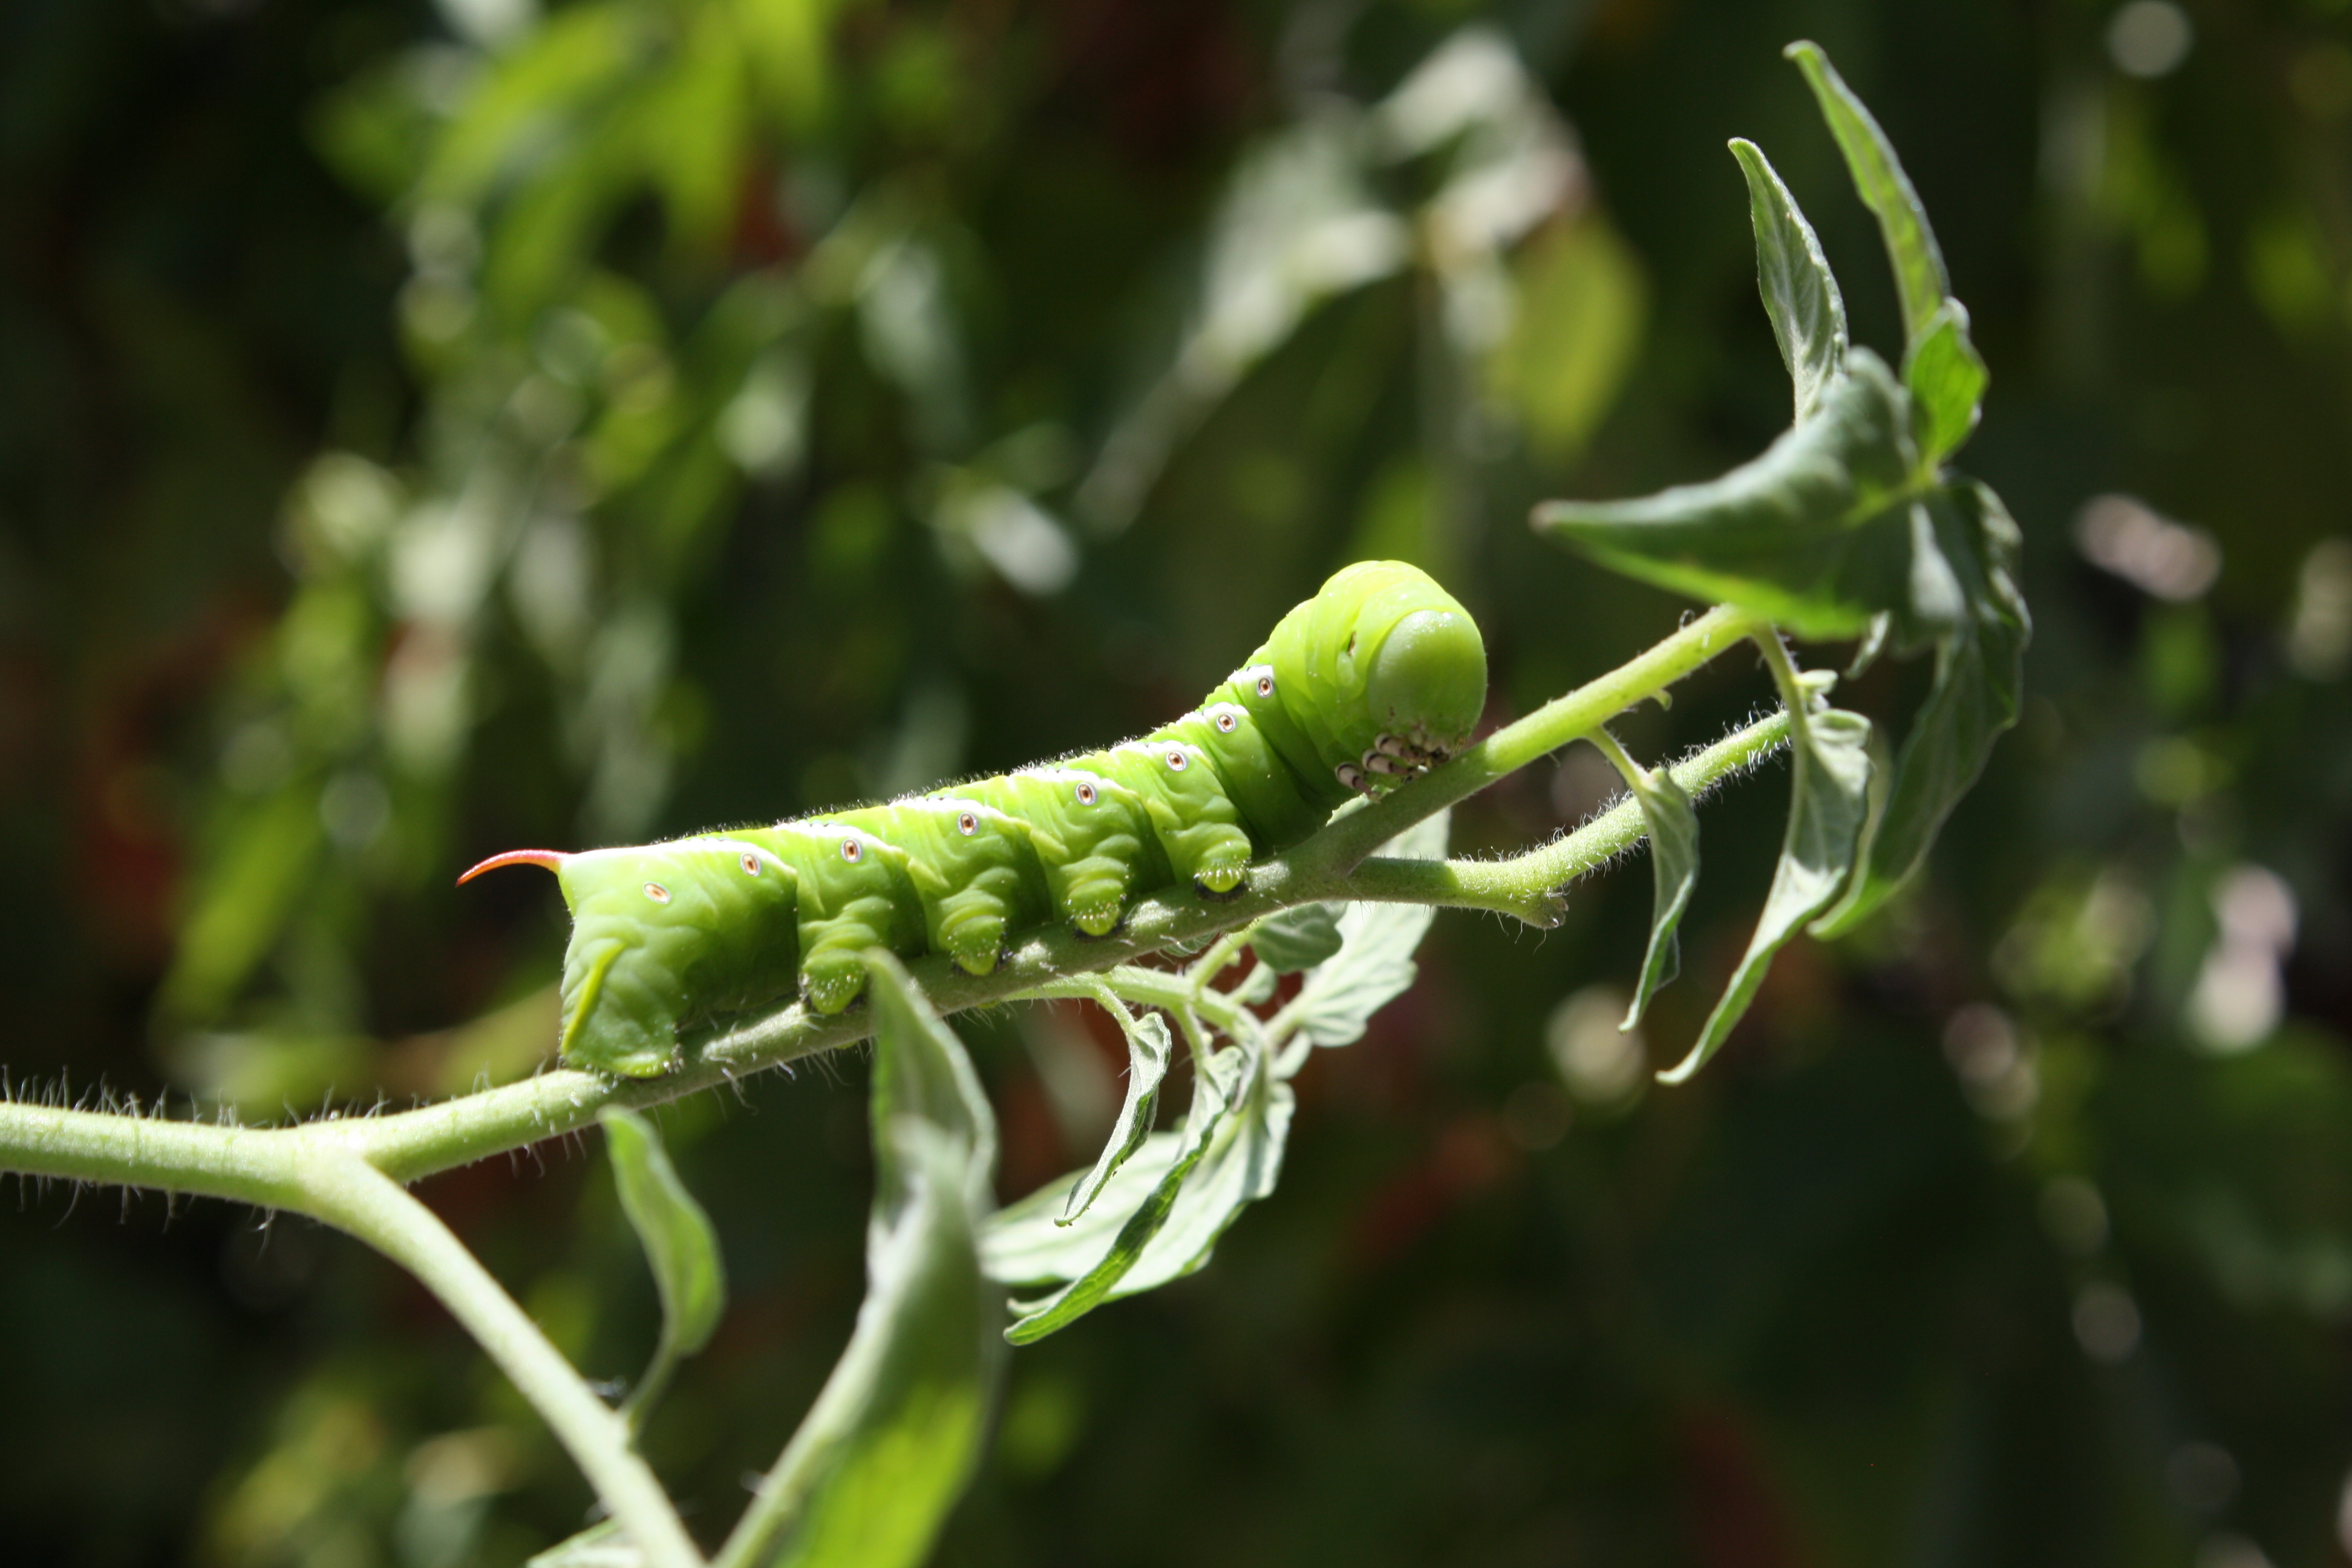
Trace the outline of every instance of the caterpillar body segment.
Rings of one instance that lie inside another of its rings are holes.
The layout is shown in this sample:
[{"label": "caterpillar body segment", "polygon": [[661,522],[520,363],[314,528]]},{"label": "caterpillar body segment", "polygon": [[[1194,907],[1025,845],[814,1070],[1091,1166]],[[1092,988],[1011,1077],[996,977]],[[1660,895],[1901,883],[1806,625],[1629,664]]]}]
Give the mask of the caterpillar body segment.
[{"label": "caterpillar body segment", "polygon": [[737,836],[772,849],[797,875],[800,992],[814,1009],[827,1015],[843,1011],[862,993],[866,977],[861,955],[877,945],[905,954],[925,952],[926,912],[908,852],[877,835],[869,809],[823,820],[782,823],[771,828],[744,830]]},{"label": "caterpillar body segment", "polygon": [[1117,929],[1132,890],[1167,885],[1174,879],[1142,797],[1101,773],[1072,766],[1050,765],[1028,769],[966,788],[966,793],[985,793],[1008,816],[1023,821],[1043,871],[1052,908],[1084,935],[1100,937]]},{"label": "caterpillar body segment", "polygon": [[563,856],[555,868],[574,923],[562,979],[562,1050],[564,1057],[625,1076],[652,1077],[667,1071],[675,1055],[677,1026],[781,1003],[795,990],[800,952],[793,868],[761,846],[731,837],[712,836],[667,844],[587,851]]},{"label": "caterpillar body segment", "polygon": [[966,973],[983,975],[995,968],[1009,932],[1045,922],[1055,914],[1044,868],[1025,822],[971,795],[929,796],[844,814],[844,819],[889,839],[905,850],[923,913],[926,944],[930,951],[947,952]]},{"label": "caterpillar body segment", "polygon": [[1312,798],[1303,791],[1298,774],[1277,755],[1261,726],[1238,703],[1213,700],[1146,737],[1152,743],[1187,745],[1205,757],[1251,837],[1264,843],[1287,845],[1303,839],[1327,821],[1333,803],[1324,804],[1320,791]]},{"label": "caterpillar body segment", "polygon": [[1059,921],[1091,937],[1115,931],[1135,897],[1175,885],[1217,899],[1240,891],[1252,861],[1303,841],[1352,793],[1375,794],[1443,759],[1467,740],[1485,701],[1484,645],[1468,614],[1423,573],[1400,563],[1351,565],[1283,618],[1264,646],[1196,710],[1134,742],[882,805],[646,846],[565,854],[531,849],[492,858],[466,874],[524,861],[555,868],[575,922],[564,968],[562,1054],[571,1064],[625,1076],[658,1077],[676,1064],[679,1028],[775,1005],[797,993],[814,1011],[838,1014],[863,994],[866,950],[944,953],[968,973],[987,974],[1023,931]]},{"label": "caterpillar body segment", "polygon": [[1176,883],[1190,883],[1211,895],[1226,896],[1238,887],[1255,853],[1251,836],[1222,777],[1202,748],[1174,740],[1137,740],[1076,763],[1081,768],[1092,762],[1106,774],[1127,784],[1140,799]]}]

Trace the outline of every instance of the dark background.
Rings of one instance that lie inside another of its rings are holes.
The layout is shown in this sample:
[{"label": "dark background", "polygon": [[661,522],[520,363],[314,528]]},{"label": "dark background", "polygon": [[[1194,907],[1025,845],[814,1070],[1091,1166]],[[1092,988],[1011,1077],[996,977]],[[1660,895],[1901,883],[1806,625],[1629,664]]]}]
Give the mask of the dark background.
[{"label": "dark background", "polygon": [[[0,963],[11,1091],[231,1106],[248,1119],[438,1094],[527,1071],[551,1042],[561,904],[520,872],[454,891],[454,869],[510,844],[608,842],[803,810],[1098,742],[1179,712],[1338,563],[1401,553],[1438,570],[1488,628],[1501,718],[1639,651],[1685,610],[1536,542],[1521,520],[1542,496],[1631,494],[1744,460],[1788,418],[1727,135],[1760,142],[1819,224],[1863,340],[1891,354],[1899,331],[1877,242],[1780,44],[1815,37],[1879,113],[1927,202],[1994,377],[1983,430],[1964,456],[2023,523],[2036,629],[2025,714],[1947,831],[1926,885],[1852,941],[1790,950],[1727,1052],[1687,1088],[1658,1089],[1593,1022],[1636,971],[1650,888],[1638,862],[1579,890],[1559,932],[1443,916],[1414,992],[1305,1075],[1286,1180],[1199,1275],[1014,1355],[996,1449],[939,1553],[942,1563],[2325,1564],[2352,1542],[2352,937],[2351,618],[2352,17],[2340,4],[1679,0],[1243,4],[575,0],[543,16],[496,0],[14,0],[0,11]],[[306,1222],[26,1184],[0,1216],[0,1535],[12,1563],[509,1563],[578,1527],[588,1496],[535,1420],[420,1289]],[[714,1540],[825,1374],[862,1290],[864,1063],[845,1058],[673,1110],[663,1124],[726,1243],[733,1305],[653,1426],[653,1456]],[[574,1142],[435,1179],[422,1189],[593,1376],[630,1376],[651,1343],[653,1300],[594,1149]],[[1074,1012],[961,1020],[1001,1110],[1007,1198],[1090,1156],[1110,1058]],[[1652,1067],[1679,1057],[1744,942],[1778,843],[1782,771],[1714,803],[1683,976],[1645,1026]],[[1524,844],[1584,815],[1607,783],[1575,755],[1519,776],[1460,815],[1457,843]],[[1388,95],[1465,27],[1490,74],[1458,135],[1413,142]],[[1769,692],[1736,658],[1625,731],[1645,756],[1709,739]],[[1166,466],[1127,510],[1087,477],[1151,408],[1171,409]],[[1485,241],[1445,227],[1446,200],[1489,154],[1536,194]],[[1882,665],[1850,697],[1898,731],[1923,671]],[[1388,216],[1381,247],[1295,240],[1317,213]]]}]

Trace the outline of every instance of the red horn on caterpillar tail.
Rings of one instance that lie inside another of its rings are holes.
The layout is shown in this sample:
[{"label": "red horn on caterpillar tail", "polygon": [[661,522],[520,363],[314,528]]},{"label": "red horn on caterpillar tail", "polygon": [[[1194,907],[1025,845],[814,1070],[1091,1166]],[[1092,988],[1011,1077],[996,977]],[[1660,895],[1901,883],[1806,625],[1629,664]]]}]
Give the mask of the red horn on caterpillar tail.
[{"label": "red horn on caterpillar tail", "polygon": [[463,873],[457,879],[457,885],[461,886],[486,872],[509,866],[525,864],[540,866],[558,871],[570,857],[566,852],[545,849],[524,848],[507,851],[484,859]]}]

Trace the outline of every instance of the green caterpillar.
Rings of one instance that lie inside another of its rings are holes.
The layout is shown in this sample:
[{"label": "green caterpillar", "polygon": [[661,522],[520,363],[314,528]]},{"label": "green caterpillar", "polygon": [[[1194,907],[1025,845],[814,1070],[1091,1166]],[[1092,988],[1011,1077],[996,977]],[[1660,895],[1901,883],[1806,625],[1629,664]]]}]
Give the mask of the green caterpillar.
[{"label": "green caterpillar", "polygon": [[1116,931],[1134,896],[1187,883],[1204,898],[1231,897],[1244,888],[1250,861],[1302,841],[1352,794],[1375,794],[1446,757],[1468,738],[1485,701],[1486,658],[1476,624],[1433,579],[1411,565],[1384,561],[1348,566],[1283,618],[1252,659],[1192,712],[1135,742],[913,797],[774,826],[575,853],[524,848],[482,860],[459,883],[501,865],[535,864],[555,869],[574,921],[562,976],[562,1056],[578,1067],[633,1077],[660,1077],[678,1060],[678,1028],[800,997],[817,1013],[836,1014],[858,1000],[866,981],[861,953],[880,945],[904,956],[940,951],[974,975],[993,970],[1015,932],[1057,919],[1093,937]]}]

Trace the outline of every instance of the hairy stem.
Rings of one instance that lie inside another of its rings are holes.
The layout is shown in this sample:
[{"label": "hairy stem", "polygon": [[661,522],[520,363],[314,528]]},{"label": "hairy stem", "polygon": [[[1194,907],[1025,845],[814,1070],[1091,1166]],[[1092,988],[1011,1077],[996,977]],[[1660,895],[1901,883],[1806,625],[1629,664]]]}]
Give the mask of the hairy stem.
[{"label": "hairy stem", "polygon": [[[1546,927],[1558,924],[1560,910],[1558,891],[1643,841],[1648,826],[1637,801],[1630,797],[1551,843],[1515,857],[1491,861],[1371,858],[1361,863],[1348,879],[1349,896],[1360,900],[1423,903],[1488,910],[1515,916],[1530,924]],[[1727,780],[1769,757],[1786,742],[1790,719],[1785,710],[1734,733],[1665,770],[1696,801]]]},{"label": "hairy stem", "polygon": [[351,1234],[405,1267],[425,1284],[482,1345],[541,1415],[652,1566],[688,1568],[702,1562],[656,1478],[631,1448],[626,1424],[599,1399],[483,1267],[431,1211],[371,1162],[364,1121],[334,1118],[284,1130],[249,1129],[17,1104],[0,1105],[0,1167],[48,1177],[162,1188],[310,1215]]},{"label": "hairy stem", "polygon": [[1122,966],[1080,978],[1045,982],[1011,999],[1085,999],[1099,1001],[1107,994],[1120,1004],[1160,1008],[1175,1016],[1188,1008],[1207,1017],[1226,1034],[1233,1034],[1243,1026],[1244,1008],[1215,990],[1196,990],[1190,974],[1129,966]]},{"label": "hairy stem", "polygon": [[251,1129],[10,1102],[0,1104],[0,1169],[43,1177],[104,1184],[156,1186],[172,1192],[242,1201],[267,1209],[304,1209],[300,1159],[313,1135],[310,1129]]},{"label": "hairy stem", "polygon": [[1808,735],[1808,694],[1804,683],[1778,632],[1769,627],[1757,629],[1752,637],[1790,716],[1791,731],[1801,743],[1806,742]]},{"label": "hairy stem", "polygon": [[1205,953],[1190,966],[1188,971],[1196,994],[1205,993],[1223,969],[1237,959],[1248,942],[1246,928],[1235,928],[1220,936]]}]

